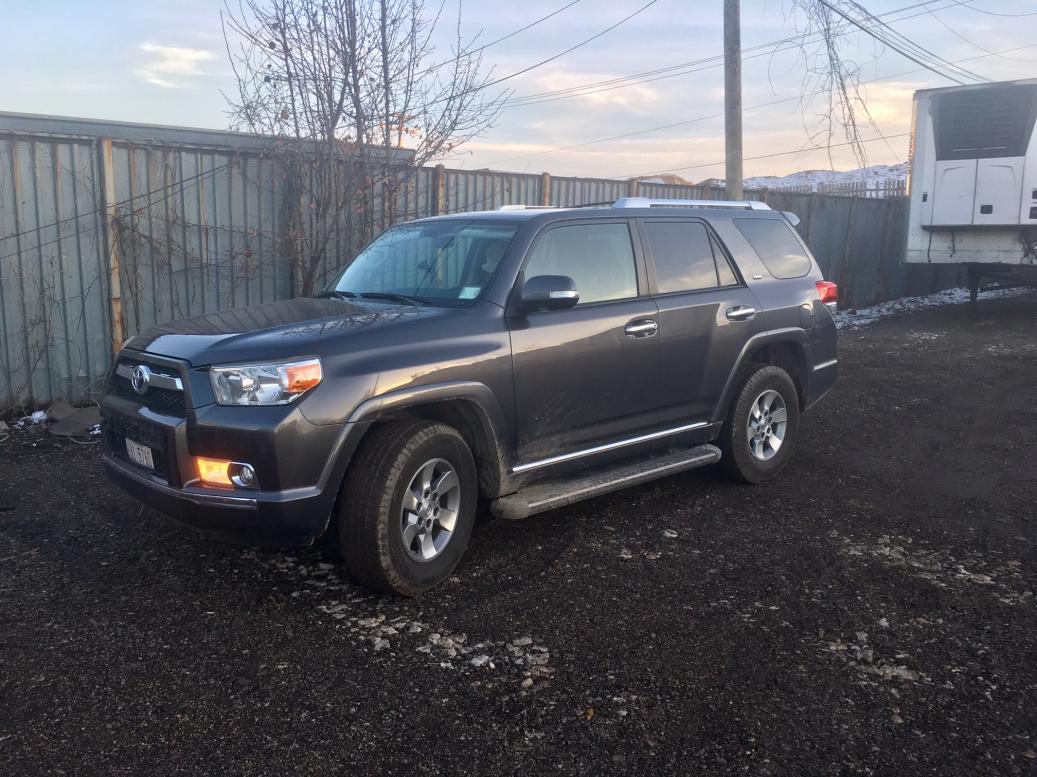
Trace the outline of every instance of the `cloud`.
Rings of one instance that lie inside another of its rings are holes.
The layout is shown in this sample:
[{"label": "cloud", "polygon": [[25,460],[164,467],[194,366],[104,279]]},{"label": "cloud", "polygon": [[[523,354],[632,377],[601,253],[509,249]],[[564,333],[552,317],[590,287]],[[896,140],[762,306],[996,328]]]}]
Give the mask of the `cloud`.
[{"label": "cloud", "polygon": [[567,89],[588,84],[601,84],[589,90],[589,93],[573,98],[590,105],[601,106],[616,105],[620,106],[639,105],[657,101],[660,97],[655,89],[640,84],[628,85],[623,88],[608,88],[614,84],[602,84],[621,77],[616,74],[585,71],[578,72],[563,70],[555,70],[539,74],[534,80],[537,86],[536,93]]},{"label": "cloud", "polygon": [[144,42],[138,46],[138,50],[149,56],[149,60],[133,72],[146,83],[166,88],[179,88],[189,84],[191,76],[205,75],[200,67],[201,63],[216,59],[216,54],[210,50],[158,45],[151,42]]}]

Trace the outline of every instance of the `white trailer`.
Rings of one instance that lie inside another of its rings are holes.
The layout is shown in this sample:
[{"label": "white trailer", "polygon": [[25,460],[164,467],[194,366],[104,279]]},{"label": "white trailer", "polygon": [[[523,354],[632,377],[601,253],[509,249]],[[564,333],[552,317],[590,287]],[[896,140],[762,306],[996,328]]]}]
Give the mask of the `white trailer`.
[{"label": "white trailer", "polygon": [[974,299],[982,276],[999,275],[1025,282],[1037,280],[1037,84],[1037,78],[1014,81],[923,90],[915,92],[909,187],[910,208],[905,258],[906,263],[959,264],[967,266]]}]

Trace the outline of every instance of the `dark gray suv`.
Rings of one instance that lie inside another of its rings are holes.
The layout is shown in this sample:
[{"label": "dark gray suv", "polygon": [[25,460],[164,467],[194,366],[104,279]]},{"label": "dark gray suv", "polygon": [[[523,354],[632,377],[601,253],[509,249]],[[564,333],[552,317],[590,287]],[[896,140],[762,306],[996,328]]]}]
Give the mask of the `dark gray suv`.
[{"label": "dark gray suv", "polygon": [[337,525],[348,572],[372,588],[412,595],[428,589],[449,575],[467,547],[480,503],[498,517],[516,519],[644,481],[716,462],[743,481],[760,482],[775,477],[792,458],[802,413],[832,387],[836,378],[835,284],[827,283],[793,227],[795,217],[752,202],[652,201],[629,197],[609,207],[561,209],[514,208],[420,220],[392,227],[354,258],[319,297],[277,302],[168,324],[138,335],[120,352],[103,406],[106,470],[119,485],[157,509],[198,527],[280,544],[307,544]]}]

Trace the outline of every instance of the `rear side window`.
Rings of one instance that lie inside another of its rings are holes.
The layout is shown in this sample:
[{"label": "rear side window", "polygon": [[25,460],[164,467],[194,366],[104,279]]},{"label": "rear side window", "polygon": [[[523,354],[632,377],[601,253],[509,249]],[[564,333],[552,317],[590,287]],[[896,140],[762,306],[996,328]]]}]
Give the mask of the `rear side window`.
[{"label": "rear side window", "polygon": [[635,261],[630,231],[627,223],[601,223],[563,226],[550,229],[536,242],[525,268],[525,279],[543,275],[563,275],[573,278],[580,296],[580,304],[636,297],[638,292]]},{"label": "rear side window", "polygon": [[761,219],[733,219],[735,225],[753,248],[771,275],[776,278],[796,278],[804,276],[810,272],[811,262],[791,228],[784,220],[759,218]]},{"label": "rear side window", "polygon": [[715,241],[711,241],[712,243],[719,278],[721,286],[729,286],[738,285],[740,282],[731,266],[730,262],[725,253]]},{"label": "rear side window", "polygon": [[654,261],[658,292],[663,293],[717,288],[719,283],[710,236],[703,224],[691,221],[674,221],[670,222],[646,221],[644,226]]}]

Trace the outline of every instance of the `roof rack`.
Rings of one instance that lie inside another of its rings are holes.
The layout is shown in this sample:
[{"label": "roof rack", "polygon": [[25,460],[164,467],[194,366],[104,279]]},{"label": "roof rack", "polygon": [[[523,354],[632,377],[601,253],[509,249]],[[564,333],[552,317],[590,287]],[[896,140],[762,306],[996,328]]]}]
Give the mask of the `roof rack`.
[{"label": "roof rack", "polygon": [[771,210],[767,204],[759,201],[708,200],[657,199],[641,197],[624,197],[615,201],[613,208],[722,208],[752,210]]},{"label": "roof rack", "polygon": [[508,205],[503,205],[497,208],[498,211],[510,211],[533,210],[552,210],[559,209],[561,206],[530,205],[522,204],[510,204]]}]

